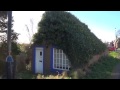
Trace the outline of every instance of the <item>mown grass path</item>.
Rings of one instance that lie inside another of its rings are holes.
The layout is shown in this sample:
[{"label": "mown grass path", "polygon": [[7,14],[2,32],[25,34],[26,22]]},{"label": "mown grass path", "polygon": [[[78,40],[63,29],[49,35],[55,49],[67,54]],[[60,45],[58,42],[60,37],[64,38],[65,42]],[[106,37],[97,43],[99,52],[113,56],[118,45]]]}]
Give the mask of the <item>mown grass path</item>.
[{"label": "mown grass path", "polygon": [[[112,74],[111,75],[111,79],[120,79],[120,63],[118,63],[113,70]],[[116,51],[118,52],[118,57],[116,58],[120,59],[120,50]]]}]

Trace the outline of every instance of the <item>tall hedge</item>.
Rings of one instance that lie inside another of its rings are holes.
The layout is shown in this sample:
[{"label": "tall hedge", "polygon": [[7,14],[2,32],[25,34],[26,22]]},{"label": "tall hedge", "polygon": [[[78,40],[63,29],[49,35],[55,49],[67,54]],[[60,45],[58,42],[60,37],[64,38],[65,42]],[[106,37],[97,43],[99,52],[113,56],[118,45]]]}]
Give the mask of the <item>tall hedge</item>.
[{"label": "tall hedge", "polygon": [[46,11],[43,15],[41,20],[38,24],[38,31],[34,36],[33,40],[34,44],[38,44],[38,45],[44,42],[42,41],[45,41],[47,45],[51,44],[57,46],[58,48],[63,50],[66,55],[67,55],[72,65],[82,65],[88,62],[88,61],[93,55],[101,53],[104,51],[105,51],[106,47],[105,44],[102,43],[90,30],[86,24],[82,22],[77,18],[75,16],[68,12],[62,11]]}]

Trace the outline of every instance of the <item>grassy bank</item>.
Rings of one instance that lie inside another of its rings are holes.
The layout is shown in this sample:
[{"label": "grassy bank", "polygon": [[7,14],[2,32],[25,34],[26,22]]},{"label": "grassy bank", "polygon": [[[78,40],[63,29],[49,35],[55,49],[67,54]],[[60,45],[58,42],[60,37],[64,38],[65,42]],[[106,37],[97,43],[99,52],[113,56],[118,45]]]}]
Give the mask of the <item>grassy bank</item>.
[{"label": "grassy bank", "polygon": [[108,56],[103,57],[99,60],[100,61],[90,67],[91,72],[84,77],[84,79],[109,79],[111,76],[113,70],[115,66],[119,63],[120,63],[120,60],[118,59],[117,58],[119,54],[120,53],[115,52],[111,52],[110,51],[109,56]]},{"label": "grassy bank", "polygon": [[47,75],[47,76],[39,74],[34,75],[30,72],[32,71],[23,71],[25,72],[18,73],[17,76],[18,79],[71,79],[71,77],[68,77],[65,72],[61,75]]},{"label": "grassy bank", "polygon": [[33,75],[31,71],[26,71],[28,70],[21,72],[17,74],[17,78],[20,79],[35,79],[36,77],[36,75]]},{"label": "grassy bank", "polygon": [[[115,52],[111,52],[110,51],[109,56],[101,57],[99,61],[90,67],[90,72],[86,74],[87,75],[82,78],[83,79],[109,79],[111,76],[113,70],[115,66],[119,63],[120,63],[120,59],[117,59],[118,55],[120,55],[119,53]],[[18,74],[17,75],[19,79],[72,79],[74,77],[81,77],[82,75],[82,71],[79,71],[79,74],[76,74],[76,72],[72,73],[75,75],[72,77],[70,75],[70,77],[65,74],[60,76],[56,75],[52,75],[46,76],[38,74],[39,75],[34,75],[30,72],[32,71],[25,71],[23,72],[22,72]],[[81,76],[76,76],[79,75]]]}]

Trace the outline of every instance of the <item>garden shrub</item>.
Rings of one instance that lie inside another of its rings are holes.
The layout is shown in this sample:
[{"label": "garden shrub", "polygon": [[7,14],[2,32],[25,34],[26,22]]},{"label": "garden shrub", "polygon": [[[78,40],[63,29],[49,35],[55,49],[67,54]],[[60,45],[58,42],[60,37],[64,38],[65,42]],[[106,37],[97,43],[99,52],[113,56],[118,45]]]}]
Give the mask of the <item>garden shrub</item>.
[{"label": "garden shrub", "polygon": [[60,49],[62,49],[69,59],[71,63],[73,66],[82,65],[88,62],[89,59],[92,58],[93,55],[100,54],[106,50],[106,45],[92,33],[86,24],[82,22],[77,18],[75,16],[68,12],[62,11],[46,11],[43,15],[41,20],[38,25],[38,31],[34,36],[33,40],[34,44],[41,45],[44,41],[46,45],[54,45],[58,47]]}]

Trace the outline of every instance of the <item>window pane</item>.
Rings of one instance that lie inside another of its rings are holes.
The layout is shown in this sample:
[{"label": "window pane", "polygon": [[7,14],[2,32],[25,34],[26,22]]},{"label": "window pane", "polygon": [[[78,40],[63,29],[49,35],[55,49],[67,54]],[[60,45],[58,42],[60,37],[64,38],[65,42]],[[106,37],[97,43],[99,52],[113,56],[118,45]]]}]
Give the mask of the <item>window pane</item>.
[{"label": "window pane", "polygon": [[59,53],[57,55],[57,59],[60,58]]},{"label": "window pane", "polygon": [[62,65],[62,59],[60,59],[60,65]]},{"label": "window pane", "polygon": [[62,53],[62,50],[60,50],[60,53]]},{"label": "window pane", "polygon": [[63,59],[65,59],[65,54],[63,54]]},{"label": "window pane", "polygon": [[54,62],[54,68],[56,68],[56,64]]},{"label": "window pane", "polygon": [[60,54],[60,58],[62,59],[62,54]]},{"label": "window pane", "polygon": [[54,63],[57,63],[57,61],[58,60],[54,59]]},{"label": "window pane", "polygon": [[63,69],[65,69],[65,64],[63,64]]},{"label": "window pane", "polygon": [[54,55],[54,59],[56,59],[57,58],[55,53]]},{"label": "window pane", "polygon": [[56,49],[54,47],[54,53],[56,53]]},{"label": "window pane", "polygon": [[56,63],[59,64],[59,59],[56,59]]},{"label": "window pane", "polygon": [[63,64],[65,64],[65,59],[63,59]]},{"label": "window pane", "polygon": [[57,68],[59,68],[59,64],[57,64]]},{"label": "window pane", "polygon": [[66,60],[66,64],[68,64],[68,60]]},{"label": "window pane", "polygon": [[67,69],[69,66],[69,61],[65,54],[64,55],[63,50],[58,49],[54,49],[54,68],[61,69]]},{"label": "window pane", "polygon": [[57,49],[57,53],[59,53],[59,49]]}]

